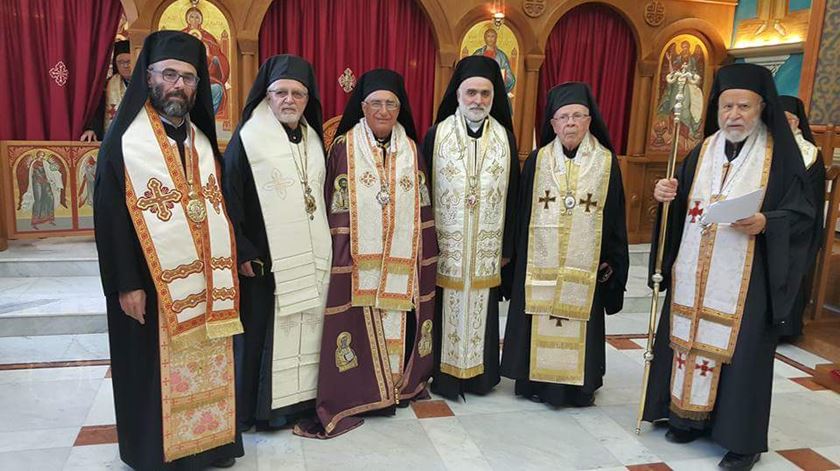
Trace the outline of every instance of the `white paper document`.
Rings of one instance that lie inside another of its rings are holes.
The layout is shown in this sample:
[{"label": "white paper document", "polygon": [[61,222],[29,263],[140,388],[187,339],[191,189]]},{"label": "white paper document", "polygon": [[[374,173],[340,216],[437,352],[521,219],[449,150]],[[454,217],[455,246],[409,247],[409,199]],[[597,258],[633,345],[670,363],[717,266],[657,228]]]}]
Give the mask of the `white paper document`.
[{"label": "white paper document", "polygon": [[706,224],[718,223],[721,224],[729,224],[751,216],[758,212],[762,203],[764,190],[760,189],[739,197],[716,202],[710,205],[701,217],[701,223]]}]

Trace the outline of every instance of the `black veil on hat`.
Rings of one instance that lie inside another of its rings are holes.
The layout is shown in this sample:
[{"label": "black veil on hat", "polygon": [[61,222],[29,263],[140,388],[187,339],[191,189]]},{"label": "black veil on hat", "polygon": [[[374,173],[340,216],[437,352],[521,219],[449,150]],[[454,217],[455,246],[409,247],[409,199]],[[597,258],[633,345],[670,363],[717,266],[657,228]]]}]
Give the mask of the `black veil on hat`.
[{"label": "black veil on hat", "polygon": [[[150,93],[146,78],[147,68],[152,64],[161,60],[174,59],[189,63],[195,67],[199,80],[197,84],[194,105],[189,114],[189,120],[208,137],[216,158],[220,159],[216,134],[205,48],[202,42],[193,36],[179,31],[163,30],[151,34],[147,36],[134,68],[130,82],[113,121],[104,137],[99,154],[99,161],[110,160],[120,171],[124,168],[122,148],[122,136],[149,99]],[[120,179],[125,177],[119,171]]]},{"label": "black veil on hat", "polygon": [[783,111],[789,112],[796,115],[800,121],[798,126],[805,139],[813,144],[816,144],[805,110],[804,104],[798,97],[783,95],[778,97]]},{"label": "black veil on hat", "polygon": [[363,74],[359,79],[346,105],[335,135],[337,137],[344,134],[355,126],[363,116],[362,103],[368,95],[376,91],[383,90],[390,91],[396,95],[400,103],[400,110],[397,120],[405,129],[406,135],[416,142],[417,135],[403,78],[399,73],[389,69],[374,69]]},{"label": "black veil on hat", "polygon": [[466,79],[474,77],[481,77],[490,80],[493,85],[494,96],[490,114],[503,126],[513,133],[513,128],[510,105],[505,86],[498,63],[493,59],[483,56],[468,56],[458,62],[452,76],[439,107],[435,123],[439,123],[454,113],[458,109],[457,90]]},{"label": "black veil on hat", "polygon": [[112,58],[112,74],[118,74],[117,64],[116,63],[118,54],[126,54],[130,53],[130,42],[127,40],[121,40],[114,43]]},{"label": "black veil on hat", "polygon": [[189,34],[177,31],[164,30],[153,33],[147,36],[134,68],[130,82],[116,115],[103,142],[103,151],[112,143],[120,145],[122,135],[145,104],[150,95],[146,77],[148,67],[158,61],[173,59],[189,63],[195,67],[199,80],[196,88],[195,103],[189,114],[189,118],[208,138],[218,158],[216,134],[205,48],[202,42]]},{"label": "black veil on hat", "polygon": [[300,57],[292,55],[277,55],[267,59],[260,68],[246,100],[240,123],[240,127],[249,120],[254,110],[265,97],[269,86],[274,82],[281,79],[289,79],[297,81],[308,89],[308,102],[303,114],[306,119],[307,124],[313,128],[323,142],[323,126],[322,107],[313,68],[310,63]]},{"label": "black veil on hat", "polygon": [[719,130],[718,117],[718,102],[721,94],[725,91],[731,89],[743,89],[751,91],[761,96],[765,104],[761,117],[775,139],[779,137],[781,127],[790,129],[780,106],[777,90],[771,72],[766,68],[757,64],[743,63],[737,63],[722,67],[716,75],[712,85],[706,114],[704,134],[706,138]]},{"label": "black veil on hat", "polygon": [[588,107],[591,120],[589,131],[605,147],[615,154],[614,148],[611,142],[607,127],[601,115],[596,101],[589,86],[582,82],[566,82],[552,88],[549,92],[540,137],[540,147],[543,147],[555,139],[556,135],[550,121],[558,109],[564,106],[572,104],[579,104]]},{"label": "black veil on hat", "polygon": [[761,118],[773,139],[773,158],[771,166],[782,172],[804,175],[804,165],[801,153],[785,116],[771,72],[766,68],[757,64],[741,63],[736,63],[722,67],[717,74],[712,85],[706,116],[705,128],[704,132],[706,138],[719,130],[718,119],[718,103],[721,93],[730,89],[743,89],[752,91],[761,96],[764,102]]}]

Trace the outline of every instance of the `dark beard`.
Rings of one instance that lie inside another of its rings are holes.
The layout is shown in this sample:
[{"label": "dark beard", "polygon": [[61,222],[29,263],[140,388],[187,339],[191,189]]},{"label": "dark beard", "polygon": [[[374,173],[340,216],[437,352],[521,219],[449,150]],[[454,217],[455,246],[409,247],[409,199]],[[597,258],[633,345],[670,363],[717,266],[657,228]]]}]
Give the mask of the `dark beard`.
[{"label": "dark beard", "polygon": [[[166,116],[181,118],[185,117],[193,107],[195,100],[195,94],[191,98],[183,91],[174,91],[164,95],[163,84],[151,86],[151,104],[158,112]],[[174,97],[181,97],[184,101],[172,99]]]}]

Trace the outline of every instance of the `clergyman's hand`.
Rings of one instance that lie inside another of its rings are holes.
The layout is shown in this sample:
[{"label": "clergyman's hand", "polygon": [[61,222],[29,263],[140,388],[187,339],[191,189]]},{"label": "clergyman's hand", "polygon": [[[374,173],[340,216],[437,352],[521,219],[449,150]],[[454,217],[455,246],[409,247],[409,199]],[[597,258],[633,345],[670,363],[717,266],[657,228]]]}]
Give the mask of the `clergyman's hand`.
[{"label": "clergyman's hand", "polygon": [[764,231],[766,224],[766,217],[761,213],[755,213],[754,215],[737,221],[731,224],[732,228],[742,233],[754,236]]},{"label": "clergyman's hand", "polygon": [[80,138],[81,143],[82,142],[95,142],[97,141],[95,132],[92,130],[88,130],[84,131]]},{"label": "clergyman's hand", "polygon": [[502,258],[501,261],[501,266],[504,267],[510,262],[510,258]]},{"label": "clergyman's hand", "polygon": [[253,269],[251,261],[247,261],[241,264],[240,263],[240,268],[239,273],[244,276],[247,277],[252,278],[250,277],[255,277],[256,275]]},{"label": "clergyman's hand", "polygon": [[661,179],[657,181],[654,191],[654,198],[661,203],[673,201],[676,197],[678,185],[678,180],[674,178],[670,179]]},{"label": "clergyman's hand", "polygon": [[119,300],[121,308],[128,316],[138,321],[141,325],[145,325],[144,315],[145,317],[146,295],[143,289],[126,292],[119,292]]}]

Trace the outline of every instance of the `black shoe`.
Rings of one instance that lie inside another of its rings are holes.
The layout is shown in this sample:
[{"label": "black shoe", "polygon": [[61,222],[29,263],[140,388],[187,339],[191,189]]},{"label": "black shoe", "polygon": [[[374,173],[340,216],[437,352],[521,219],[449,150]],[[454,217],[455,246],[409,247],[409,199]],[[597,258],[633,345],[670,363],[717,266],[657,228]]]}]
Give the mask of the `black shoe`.
[{"label": "black shoe", "polygon": [[669,428],[665,435],[666,440],[673,443],[683,444],[692,442],[702,435],[703,431],[695,429],[689,430],[685,430],[669,426]]},{"label": "black shoe", "polygon": [[545,402],[543,400],[539,394],[534,394],[527,397],[530,401],[537,403],[541,403]]},{"label": "black shoe", "polygon": [[225,459],[221,459],[211,463],[210,467],[217,468],[230,468],[234,466],[236,461],[237,460],[233,457]]},{"label": "black shoe", "polygon": [[726,454],[718,465],[720,468],[733,470],[746,471],[751,470],[756,463],[760,460],[760,453],[752,454],[739,454],[730,451]]}]

